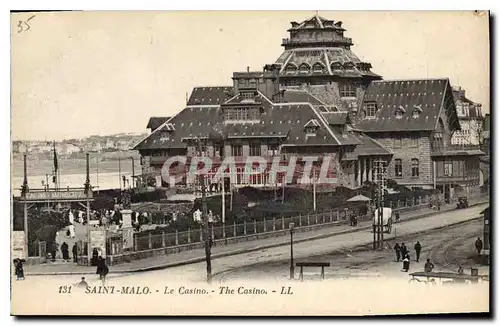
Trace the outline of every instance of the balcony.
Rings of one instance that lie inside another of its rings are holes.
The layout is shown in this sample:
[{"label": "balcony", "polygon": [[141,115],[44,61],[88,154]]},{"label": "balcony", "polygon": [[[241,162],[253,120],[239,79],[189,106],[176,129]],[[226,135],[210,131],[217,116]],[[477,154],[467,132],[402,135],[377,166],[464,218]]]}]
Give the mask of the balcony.
[{"label": "balcony", "polygon": [[283,38],[282,41],[282,46],[289,45],[309,44],[322,43],[337,43],[353,45],[352,40],[352,38],[342,37],[335,37],[333,38],[322,38],[300,39],[295,39]]},{"label": "balcony", "polygon": [[431,156],[463,156],[486,155],[481,150],[480,146],[476,145],[446,145],[444,146],[440,145],[436,146],[434,143],[431,148]]}]

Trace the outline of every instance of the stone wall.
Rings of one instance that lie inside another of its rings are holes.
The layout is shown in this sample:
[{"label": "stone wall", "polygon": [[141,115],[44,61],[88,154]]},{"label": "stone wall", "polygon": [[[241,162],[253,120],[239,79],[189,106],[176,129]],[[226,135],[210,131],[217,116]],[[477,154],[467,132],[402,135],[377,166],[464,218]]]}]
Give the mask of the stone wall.
[{"label": "stone wall", "polygon": [[[402,134],[402,147],[395,147],[395,134],[380,134],[377,133],[369,135],[385,147],[391,150],[394,154],[388,166],[388,177],[395,180],[399,184],[411,186],[433,186],[433,169],[432,160],[430,155],[431,151],[431,145],[429,135],[426,133]],[[412,158],[417,158],[419,161],[419,177],[412,177],[411,162]],[[395,173],[395,159],[402,159],[402,172],[403,176],[400,178],[396,178]],[[417,137],[418,141],[418,146],[412,141],[411,136]]]}]

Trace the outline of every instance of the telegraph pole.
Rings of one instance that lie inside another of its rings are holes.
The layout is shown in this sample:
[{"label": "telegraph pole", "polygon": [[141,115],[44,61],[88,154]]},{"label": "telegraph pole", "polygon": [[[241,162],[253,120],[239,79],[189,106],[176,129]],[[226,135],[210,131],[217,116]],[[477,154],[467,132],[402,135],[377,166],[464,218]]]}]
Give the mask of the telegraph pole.
[{"label": "telegraph pole", "polygon": [[386,168],[385,166],[386,162],[380,159],[374,161],[374,169],[376,173],[377,187],[377,208],[378,216],[376,222],[377,225],[376,230],[377,233],[375,241],[375,234],[374,237],[374,248],[383,249],[384,235],[383,236],[384,230],[383,205],[383,200],[385,184],[385,176]]},{"label": "telegraph pole", "polygon": [[[212,279],[211,256],[211,251],[209,237],[209,230],[208,211],[206,199],[205,176],[205,174],[201,174],[200,177],[201,181],[202,203],[202,209],[204,228],[204,238],[206,261],[207,279],[207,283],[211,283]],[[198,150],[201,156],[202,151],[201,139],[196,139],[197,143]]]}]

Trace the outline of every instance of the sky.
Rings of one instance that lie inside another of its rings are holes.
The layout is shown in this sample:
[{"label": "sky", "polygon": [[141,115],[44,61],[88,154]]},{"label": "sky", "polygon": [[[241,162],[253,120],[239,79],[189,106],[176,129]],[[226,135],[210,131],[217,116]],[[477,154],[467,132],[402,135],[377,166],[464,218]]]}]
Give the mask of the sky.
[{"label": "sky", "polygon": [[[144,133],[150,116],[171,116],[182,110],[193,87],[232,85],[231,75],[234,71],[261,70],[265,64],[274,62],[282,52],[281,39],[287,37],[291,21],[300,22],[314,15],[316,11],[258,11],[236,12],[204,11],[88,12],[11,14],[11,131],[13,140],[59,140],[99,134],[104,135],[125,132]],[[483,114],[489,112],[489,24],[487,13],[457,12],[320,11],[319,15],[325,18],[344,22],[345,36],[353,39],[353,51],[361,60],[372,63],[372,71],[388,79],[427,78],[450,78],[452,85],[459,85],[465,89],[468,98],[483,105]],[[19,27],[19,22],[28,20],[29,29]]]}]

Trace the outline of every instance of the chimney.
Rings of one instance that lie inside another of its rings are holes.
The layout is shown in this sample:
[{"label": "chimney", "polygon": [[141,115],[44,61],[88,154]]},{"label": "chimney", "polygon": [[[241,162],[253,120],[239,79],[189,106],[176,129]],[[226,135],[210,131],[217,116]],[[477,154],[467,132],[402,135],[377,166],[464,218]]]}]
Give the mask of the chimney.
[{"label": "chimney", "polygon": [[251,67],[247,66],[247,72],[250,72],[250,68]]}]

